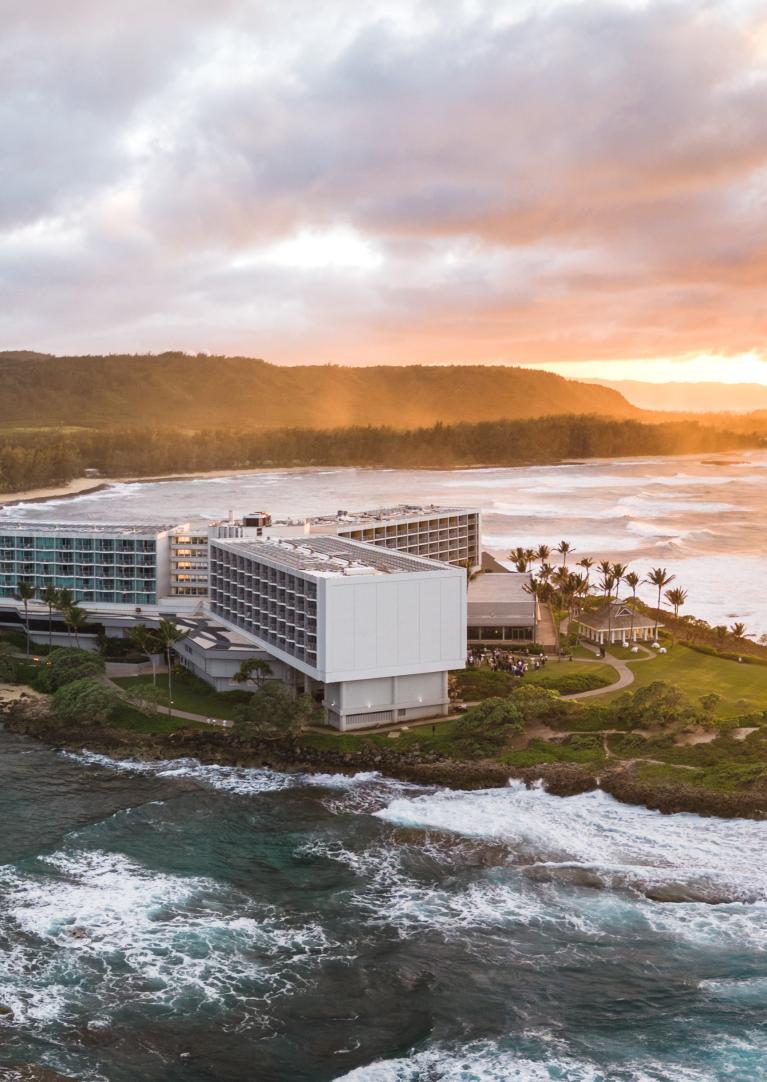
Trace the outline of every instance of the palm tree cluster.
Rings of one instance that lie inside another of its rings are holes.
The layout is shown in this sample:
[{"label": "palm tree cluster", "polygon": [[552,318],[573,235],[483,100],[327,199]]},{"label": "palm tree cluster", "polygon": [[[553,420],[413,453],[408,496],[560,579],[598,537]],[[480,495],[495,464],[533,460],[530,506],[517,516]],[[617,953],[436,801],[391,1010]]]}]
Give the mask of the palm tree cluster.
[{"label": "palm tree cluster", "polygon": [[[173,652],[177,643],[187,636],[188,632],[181,629],[171,620],[161,619],[157,628],[149,628],[142,624],[135,625],[128,634],[136,647],[146,654],[152,665],[153,683],[156,683],[156,668],[154,659],[156,654],[164,653],[167,664],[168,698],[168,712],[171,713],[172,700]],[[75,644],[79,649],[79,633],[88,622],[88,613],[76,604],[72,591],[66,588],[59,589],[49,585],[40,591],[40,599],[48,608],[48,629],[49,649],[52,645],[53,633],[53,611],[59,612],[67,628],[70,641],[73,633]],[[39,596],[36,588],[26,580],[19,580],[16,587],[15,598],[24,604],[27,657],[30,653],[29,602]]]},{"label": "palm tree cluster", "polygon": [[[629,638],[634,638],[633,614],[636,608],[637,589],[643,582],[654,586],[658,589],[657,611],[661,610],[662,595],[668,601],[676,617],[687,597],[687,591],[678,587],[666,589],[676,578],[664,568],[652,568],[643,579],[626,564],[604,560],[598,562],[588,556],[584,556],[574,564],[582,571],[575,571],[568,567],[567,560],[576,550],[567,540],[562,540],[552,550],[546,543],[534,548],[517,547],[509,552],[509,558],[519,572],[532,572],[531,581],[522,588],[538,601],[548,603],[559,613],[558,632],[566,614],[571,620],[576,602],[591,595],[602,596],[608,608],[608,639],[612,641],[612,602],[618,598],[620,588],[623,583],[631,590],[632,604],[632,621]],[[561,562],[556,567],[549,561],[554,553],[558,554]],[[600,578],[592,583],[591,574],[595,568]]]},{"label": "palm tree cluster", "polygon": [[[51,584],[40,591],[39,598],[48,608],[48,646],[52,647],[53,629],[53,611],[59,612],[67,628],[69,640],[74,635],[75,645],[79,647],[79,633],[89,620],[85,610],[76,605],[72,591],[66,588],[58,589]],[[16,587],[15,598],[23,603],[27,656],[30,652],[29,602],[38,597],[38,590],[26,580],[20,580]]]}]

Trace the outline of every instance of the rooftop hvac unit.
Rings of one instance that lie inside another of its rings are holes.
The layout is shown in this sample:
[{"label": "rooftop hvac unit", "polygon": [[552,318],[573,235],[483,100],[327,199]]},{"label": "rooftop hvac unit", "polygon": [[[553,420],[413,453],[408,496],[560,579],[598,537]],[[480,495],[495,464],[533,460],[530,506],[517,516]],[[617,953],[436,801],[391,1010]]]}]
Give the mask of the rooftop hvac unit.
[{"label": "rooftop hvac unit", "polygon": [[271,514],[264,512],[252,512],[243,516],[242,522],[245,527],[268,527],[272,525],[272,519]]}]

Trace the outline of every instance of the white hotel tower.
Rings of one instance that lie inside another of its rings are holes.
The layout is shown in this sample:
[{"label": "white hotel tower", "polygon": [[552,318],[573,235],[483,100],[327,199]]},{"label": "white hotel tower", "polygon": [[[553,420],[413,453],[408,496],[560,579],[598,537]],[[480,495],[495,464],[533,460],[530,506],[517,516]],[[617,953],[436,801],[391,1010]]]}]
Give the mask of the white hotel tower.
[{"label": "white hotel tower", "polygon": [[333,536],[310,536],[301,538],[211,538],[209,617],[240,634],[276,661],[303,676],[304,689],[322,698],[329,724],[343,730],[443,714],[448,710],[447,671],[464,667],[466,655],[466,570],[431,560]]}]

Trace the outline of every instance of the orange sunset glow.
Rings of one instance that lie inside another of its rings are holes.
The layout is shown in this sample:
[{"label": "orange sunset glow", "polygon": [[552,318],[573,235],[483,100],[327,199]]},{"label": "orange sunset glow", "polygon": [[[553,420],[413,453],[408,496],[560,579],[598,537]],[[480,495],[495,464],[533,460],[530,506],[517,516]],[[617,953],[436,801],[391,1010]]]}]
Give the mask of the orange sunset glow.
[{"label": "orange sunset glow", "polygon": [[588,378],[767,382],[764,286],[767,264],[767,37],[762,6],[755,2],[570,2],[464,0],[255,4],[242,0],[138,1],[125,21],[114,6],[79,0],[65,6],[42,0],[4,20],[2,154],[6,160],[0,218],[1,325],[4,347],[75,353],[181,350],[259,356],[281,364],[520,364]]}]

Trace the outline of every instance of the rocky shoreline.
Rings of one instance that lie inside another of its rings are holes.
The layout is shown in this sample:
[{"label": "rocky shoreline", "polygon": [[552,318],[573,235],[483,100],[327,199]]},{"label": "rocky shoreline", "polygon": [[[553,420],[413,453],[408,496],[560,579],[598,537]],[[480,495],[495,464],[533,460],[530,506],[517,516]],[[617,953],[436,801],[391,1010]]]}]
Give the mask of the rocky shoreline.
[{"label": "rocky shoreline", "polygon": [[396,779],[460,790],[471,790],[505,786],[511,778],[530,786],[541,784],[549,794],[566,797],[600,788],[623,803],[640,805],[667,814],[683,812],[726,818],[767,819],[767,790],[737,793],[711,791],[681,783],[650,783],[636,776],[630,763],[597,773],[575,764],[546,764],[520,769],[491,760],[458,761],[434,752],[399,752],[362,739],[357,752],[311,747],[295,736],[256,742],[232,732],[180,729],[168,734],[137,733],[115,728],[87,726],[66,728],[51,714],[45,699],[23,696],[0,706],[0,721],[8,731],[38,739],[59,751],[100,753],[113,758],[146,761],[192,757],[204,764],[267,769],[288,773],[351,773],[375,771]]}]

